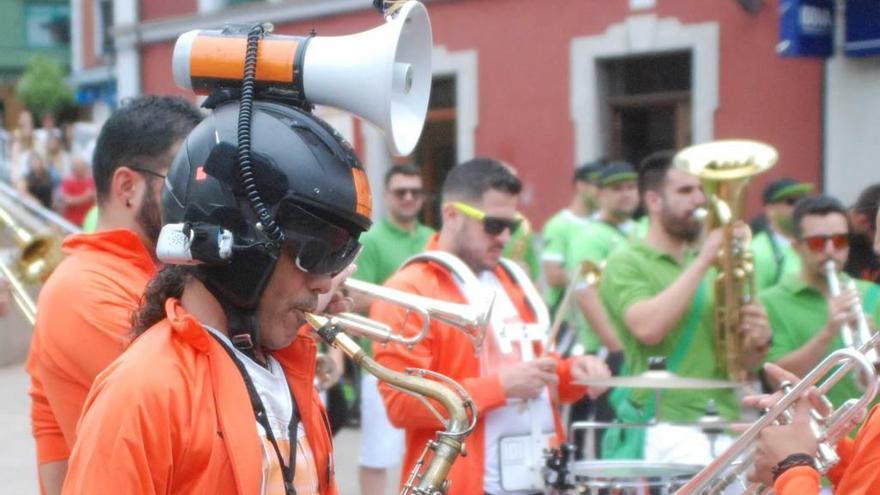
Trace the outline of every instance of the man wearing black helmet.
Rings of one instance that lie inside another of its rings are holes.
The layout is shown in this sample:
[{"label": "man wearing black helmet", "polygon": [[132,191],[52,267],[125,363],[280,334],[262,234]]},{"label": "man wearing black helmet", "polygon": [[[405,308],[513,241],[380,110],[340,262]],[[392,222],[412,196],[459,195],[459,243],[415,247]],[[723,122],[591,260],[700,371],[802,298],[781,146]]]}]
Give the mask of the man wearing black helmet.
[{"label": "man wearing black helmet", "polygon": [[249,119],[250,139],[239,139],[239,104],[223,103],[187,137],[169,172],[162,200],[164,226],[157,250],[167,264],[150,283],[135,323],[136,338],[129,350],[97,379],[85,407],[65,486],[66,493],[235,493],[336,494],[331,442],[325,414],[314,385],[316,344],[302,328],[304,312],[347,309],[352,305],[334,290],[359,250],[358,236],[370,226],[370,195],[364,172],[347,143],[325,123],[302,111],[273,103],[257,102]]}]

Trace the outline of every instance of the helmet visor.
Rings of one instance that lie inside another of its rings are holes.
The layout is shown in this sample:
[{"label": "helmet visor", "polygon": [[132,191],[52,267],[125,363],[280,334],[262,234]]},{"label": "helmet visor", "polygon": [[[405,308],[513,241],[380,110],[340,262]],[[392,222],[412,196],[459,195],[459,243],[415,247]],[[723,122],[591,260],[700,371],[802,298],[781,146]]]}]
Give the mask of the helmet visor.
[{"label": "helmet visor", "polygon": [[284,250],[291,255],[300,269],[314,275],[337,274],[354,261],[361,249],[358,237],[347,230],[313,214],[300,206],[288,202],[283,205],[278,214],[277,219],[288,240]]}]

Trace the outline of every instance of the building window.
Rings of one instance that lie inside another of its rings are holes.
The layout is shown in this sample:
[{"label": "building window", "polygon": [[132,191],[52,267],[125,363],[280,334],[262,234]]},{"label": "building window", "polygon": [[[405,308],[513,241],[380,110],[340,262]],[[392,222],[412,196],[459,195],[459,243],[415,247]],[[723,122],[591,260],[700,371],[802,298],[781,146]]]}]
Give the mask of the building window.
[{"label": "building window", "polygon": [[394,160],[398,163],[413,163],[420,167],[427,199],[422,215],[423,223],[439,229],[441,218],[441,199],[442,186],[450,170],[457,164],[456,119],[456,79],[453,75],[433,78],[427,117],[418,145],[409,157]]},{"label": "building window", "polygon": [[62,48],[68,46],[70,42],[70,6],[65,4],[48,4],[33,3],[25,5],[25,21],[26,43],[29,48]]},{"label": "building window", "polygon": [[600,87],[604,87],[604,100],[603,117],[610,131],[606,145],[610,157],[636,163],[652,152],[664,149],[678,149],[691,143],[691,51],[677,52],[607,59],[600,62]]},{"label": "building window", "polygon": [[111,31],[113,24],[113,0],[95,0],[95,35],[94,33],[95,48],[94,46],[96,56],[104,58],[106,62],[109,62],[108,58],[112,57],[115,51],[114,41]]}]

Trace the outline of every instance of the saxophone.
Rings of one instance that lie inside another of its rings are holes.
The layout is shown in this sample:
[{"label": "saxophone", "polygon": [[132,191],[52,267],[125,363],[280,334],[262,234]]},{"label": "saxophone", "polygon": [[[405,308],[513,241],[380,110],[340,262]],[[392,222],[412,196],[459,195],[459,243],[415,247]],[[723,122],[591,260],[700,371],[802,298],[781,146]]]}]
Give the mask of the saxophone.
[{"label": "saxophone", "polygon": [[[340,350],[366,371],[396,388],[419,398],[445,427],[445,431],[438,432],[437,439],[429,442],[410,473],[400,495],[443,495],[447,493],[450,485],[447,477],[458,455],[465,455],[464,440],[472,431],[476,424],[477,416],[473,401],[464,389],[454,381],[442,375],[428,370],[408,369],[406,373],[399,373],[380,365],[366,355],[363,349],[344,331],[358,323],[306,313],[306,320],[326,343]],[[427,399],[432,399],[437,402],[446,410],[448,418],[444,418]],[[433,457],[426,462],[428,452],[433,452]]]},{"label": "saxophone", "polygon": [[765,171],[774,165],[779,157],[774,147],[756,141],[740,140],[725,140],[706,143],[685,148],[674,156],[674,165],[700,179],[708,199],[711,212],[700,212],[706,216],[705,232],[717,225],[723,229],[724,242],[717,260],[718,275],[714,282],[716,351],[722,371],[726,373],[729,379],[740,382],[746,381],[749,373],[743,362],[747,353],[740,330],[740,308],[754,299],[756,293],[754,277],[754,264],[747,240],[734,236],[733,223],[743,218],[745,213],[745,203],[749,182],[754,175]]}]

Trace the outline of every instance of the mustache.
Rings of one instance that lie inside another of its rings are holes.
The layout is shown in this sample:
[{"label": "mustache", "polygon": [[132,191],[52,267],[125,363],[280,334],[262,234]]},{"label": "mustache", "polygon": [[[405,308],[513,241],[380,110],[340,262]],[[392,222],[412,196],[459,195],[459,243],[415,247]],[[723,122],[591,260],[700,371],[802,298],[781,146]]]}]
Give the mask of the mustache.
[{"label": "mustache", "polygon": [[308,312],[312,313],[316,311],[318,302],[318,296],[311,292],[308,296],[304,296],[299,298],[293,302],[292,306],[296,309],[304,312]]}]

